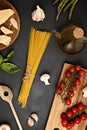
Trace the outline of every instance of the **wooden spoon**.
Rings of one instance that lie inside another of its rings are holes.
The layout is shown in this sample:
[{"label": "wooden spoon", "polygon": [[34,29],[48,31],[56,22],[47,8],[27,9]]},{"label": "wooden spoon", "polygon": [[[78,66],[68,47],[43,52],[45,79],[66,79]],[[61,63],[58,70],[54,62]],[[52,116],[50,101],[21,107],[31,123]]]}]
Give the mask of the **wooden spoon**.
[{"label": "wooden spoon", "polygon": [[6,86],[0,85],[0,95],[3,100],[7,102],[10,106],[16,121],[19,128],[19,130],[23,130],[23,129],[20,122],[14,107],[12,102],[13,96],[13,94],[10,88]]}]

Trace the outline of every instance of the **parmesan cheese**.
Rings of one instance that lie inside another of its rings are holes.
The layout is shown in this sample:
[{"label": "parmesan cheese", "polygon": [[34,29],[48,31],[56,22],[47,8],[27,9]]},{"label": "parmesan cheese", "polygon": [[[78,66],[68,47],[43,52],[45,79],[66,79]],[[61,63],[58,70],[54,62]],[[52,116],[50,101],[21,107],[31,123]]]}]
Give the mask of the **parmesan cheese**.
[{"label": "parmesan cheese", "polygon": [[2,25],[0,29],[5,35],[12,34],[14,32],[9,29],[3,26]]},{"label": "parmesan cheese", "polygon": [[14,28],[16,28],[18,31],[18,26],[17,21],[13,18],[11,18],[10,21]]},{"label": "parmesan cheese", "polygon": [[4,35],[0,35],[0,44],[2,44],[6,46],[8,46],[9,45],[11,41],[11,37],[9,36]]},{"label": "parmesan cheese", "polygon": [[0,25],[1,25],[7,21],[14,13],[15,12],[11,9],[3,9],[5,10],[0,10]]}]

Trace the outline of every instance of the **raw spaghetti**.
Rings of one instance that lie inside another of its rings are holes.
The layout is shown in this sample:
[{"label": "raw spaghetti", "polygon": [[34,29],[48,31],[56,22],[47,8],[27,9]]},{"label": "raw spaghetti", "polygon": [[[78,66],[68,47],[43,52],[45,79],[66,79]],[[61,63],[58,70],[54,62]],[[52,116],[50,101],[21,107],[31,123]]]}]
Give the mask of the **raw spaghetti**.
[{"label": "raw spaghetti", "polygon": [[21,103],[23,108],[26,107],[27,102],[30,91],[33,81],[35,77],[35,75],[37,71],[39,65],[44,52],[46,48],[48,43],[51,36],[51,33],[37,30],[33,28],[31,28],[30,38],[29,43],[28,53],[28,57],[27,62],[25,75],[24,75],[22,84],[19,94],[18,99],[19,103]]}]

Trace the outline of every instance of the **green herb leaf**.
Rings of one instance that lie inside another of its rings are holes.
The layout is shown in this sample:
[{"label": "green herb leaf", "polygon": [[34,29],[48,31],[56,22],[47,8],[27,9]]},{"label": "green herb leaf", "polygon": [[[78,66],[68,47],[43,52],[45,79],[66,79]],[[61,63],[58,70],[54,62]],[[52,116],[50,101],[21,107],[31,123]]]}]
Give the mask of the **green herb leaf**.
[{"label": "green herb leaf", "polygon": [[10,74],[18,72],[20,69],[19,67],[12,63],[6,62],[7,63],[2,63],[1,65],[1,69]]},{"label": "green herb leaf", "polygon": [[3,61],[3,58],[1,54],[0,57],[0,65]]},{"label": "green herb leaf", "polygon": [[10,61],[14,54],[14,53],[13,49],[6,57],[4,60],[4,62]]}]

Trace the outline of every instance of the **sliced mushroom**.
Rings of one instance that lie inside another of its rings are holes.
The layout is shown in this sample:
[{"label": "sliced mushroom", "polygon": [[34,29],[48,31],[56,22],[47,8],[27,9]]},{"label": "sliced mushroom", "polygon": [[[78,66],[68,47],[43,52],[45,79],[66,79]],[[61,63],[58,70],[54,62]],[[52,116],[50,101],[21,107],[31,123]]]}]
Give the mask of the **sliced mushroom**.
[{"label": "sliced mushroom", "polygon": [[3,9],[5,10],[0,10],[0,25],[1,25],[7,21],[14,13],[15,12],[11,9]]},{"label": "sliced mushroom", "polygon": [[38,122],[38,115],[36,113],[32,113],[30,116],[37,122]]},{"label": "sliced mushroom", "polygon": [[11,37],[9,36],[4,35],[0,35],[0,44],[2,44],[6,46],[8,46],[9,45],[11,41]]},{"label": "sliced mushroom", "polygon": [[29,127],[33,127],[38,121],[38,114],[34,113],[33,113],[29,116],[28,121],[28,125]]},{"label": "sliced mushroom", "polygon": [[50,85],[49,81],[48,80],[50,79],[50,75],[48,74],[43,74],[42,76],[41,74],[40,80],[44,82],[45,85]]},{"label": "sliced mushroom", "polygon": [[18,30],[18,25],[17,21],[13,18],[11,18],[10,21],[11,25],[16,29]]},{"label": "sliced mushroom", "polygon": [[9,29],[3,26],[1,26],[0,30],[6,35],[12,34],[14,32]]},{"label": "sliced mushroom", "polygon": [[86,86],[83,90],[83,97],[85,97],[86,99],[87,95],[87,88]]},{"label": "sliced mushroom", "polygon": [[28,119],[28,125],[29,127],[33,127],[34,125],[34,121],[30,116]]}]

